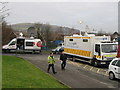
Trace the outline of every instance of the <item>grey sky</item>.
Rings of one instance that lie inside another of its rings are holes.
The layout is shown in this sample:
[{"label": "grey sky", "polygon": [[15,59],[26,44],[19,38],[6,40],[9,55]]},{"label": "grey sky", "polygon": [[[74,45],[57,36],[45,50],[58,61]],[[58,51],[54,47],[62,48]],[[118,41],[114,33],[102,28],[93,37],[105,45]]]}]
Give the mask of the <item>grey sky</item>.
[{"label": "grey sky", "polygon": [[[10,2],[7,7],[10,8],[10,16],[6,18],[7,22],[10,24],[17,23],[34,22],[49,23],[53,25],[57,25],[62,26],[72,27],[83,30],[85,29],[85,25],[87,25],[91,28],[93,28],[99,30],[102,28],[104,31],[109,32],[113,32],[118,30],[118,3],[116,2],[34,2],[36,3],[30,2],[18,2],[14,3]],[[80,20],[84,22],[81,24],[78,23]]]}]

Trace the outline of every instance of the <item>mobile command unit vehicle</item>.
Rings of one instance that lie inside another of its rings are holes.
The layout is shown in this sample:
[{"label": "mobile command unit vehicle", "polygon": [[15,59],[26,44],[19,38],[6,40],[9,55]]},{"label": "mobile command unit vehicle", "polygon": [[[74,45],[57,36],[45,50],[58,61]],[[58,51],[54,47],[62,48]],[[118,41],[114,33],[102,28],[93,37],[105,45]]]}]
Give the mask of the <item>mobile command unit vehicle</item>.
[{"label": "mobile command unit vehicle", "polygon": [[117,57],[112,60],[109,66],[108,72],[109,74],[109,79],[112,79],[110,80],[116,79],[114,78],[120,79],[120,36],[118,39],[118,48]]},{"label": "mobile command unit vehicle", "polygon": [[112,59],[116,57],[117,53],[118,44],[114,42],[111,42],[110,36],[96,36],[93,34],[90,35],[89,33],[88,35],[84,36],[79,35],[67,36],[64,37],[64,52],[68,57],[72,57],[73,59],[77,58],[81,58],[80,59],[89,61],[90,64],[96,66],[100,66],[102,64],[109,64]]},{"label": "mobile command unit vehicle", "polygon": [[8,44],[3,46],[2,49],[4,52],[9,52],[19,50],[23,50],[25,52],[39,52],[40,54],[41,50],[41,48],[42,44],[41,46],[42,43],[40,39],[35,39],[31,37],[32,38],[18,37],[13,39],[8,43]]}]

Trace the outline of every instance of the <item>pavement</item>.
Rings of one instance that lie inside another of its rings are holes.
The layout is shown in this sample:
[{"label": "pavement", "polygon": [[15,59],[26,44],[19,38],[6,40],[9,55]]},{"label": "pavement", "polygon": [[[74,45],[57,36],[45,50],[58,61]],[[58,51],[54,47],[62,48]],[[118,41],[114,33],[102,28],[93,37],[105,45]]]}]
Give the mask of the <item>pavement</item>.
[{"label": "pavement", "polygon": [[[104,69],[98,69],[100,70],[93,69],[96,67],[90,67],[89,65],[85,65],[82,67],[81,68],[82,64],[81,65],[76,63],[77,62],[73,62],[68,60],[67,63],[66,70],[61,70],[61,64],[59,59],[59,55],[55,55],[56,61],[55,65],[55,69],[57,72],[57,74],[53,74],[51,69],[49,74],[53,76],[56,79],[66,85],[72,88],[118,88],[118,84],[120,84],[118,81],[120,80],[109,80],[108,75],[106,71],[106,70],[105,68],[105,72],[104,74],[100,73],[95,73],[97,72],[99,72]],[[24,59],[28,61],[45,72],[47,73],[47,66],[48,68],[47,57],[48,55],[31,54],[15,54],[13,55]]]}]

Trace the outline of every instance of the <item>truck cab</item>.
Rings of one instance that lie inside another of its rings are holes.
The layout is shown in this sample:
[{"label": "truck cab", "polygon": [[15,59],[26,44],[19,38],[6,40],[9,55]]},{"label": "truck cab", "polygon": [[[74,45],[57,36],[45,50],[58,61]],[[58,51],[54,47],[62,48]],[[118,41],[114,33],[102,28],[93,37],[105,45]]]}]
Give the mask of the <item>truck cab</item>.
[{"label": "truck cab", "polygon": [[100,42],[102,43],[97,43],[93,46],[95,47],[94,50],[94,55],[95,55],[97,60],[100,61],[101,64],[105,64],[109,62],[117,56],[118,44],[117,43],[113,43],[109,42],[110,43],[106,42]]}]

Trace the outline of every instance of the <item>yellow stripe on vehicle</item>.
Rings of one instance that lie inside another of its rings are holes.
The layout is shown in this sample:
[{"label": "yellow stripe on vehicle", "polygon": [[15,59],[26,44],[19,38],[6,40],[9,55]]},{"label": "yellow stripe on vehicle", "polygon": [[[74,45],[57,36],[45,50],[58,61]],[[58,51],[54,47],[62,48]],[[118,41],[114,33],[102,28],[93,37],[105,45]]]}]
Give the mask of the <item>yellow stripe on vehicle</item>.
[{"label": "yellow stripe on vehicle", "polygon": [[109,55],[104,55],[104,57],[116,57],[118,55],[116,54],[113,54]]},{"label": "yellow stripe on vehicle", "polygon": [[83,56],[90,57],[90,51],[88,51],[80,50],[76,49],[64,48],[64,52],[74,54]]},{"label": "yellow stripe on vehicle", "polygon": [[96,55],[96,58],[101,58],[101,56]]}]

